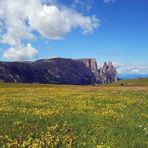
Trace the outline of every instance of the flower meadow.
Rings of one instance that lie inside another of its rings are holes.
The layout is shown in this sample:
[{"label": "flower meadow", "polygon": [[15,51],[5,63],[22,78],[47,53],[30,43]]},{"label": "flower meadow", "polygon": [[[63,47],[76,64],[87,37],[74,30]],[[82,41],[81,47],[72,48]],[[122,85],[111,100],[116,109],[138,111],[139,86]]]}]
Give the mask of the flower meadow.
[{"label": "flower meadow", "polygon": [[52,85],[30,84],[20,84],[0,83],[0,147],[5,148],[72,148],[148,148],[148,86],[106,86],[84,86]]}]

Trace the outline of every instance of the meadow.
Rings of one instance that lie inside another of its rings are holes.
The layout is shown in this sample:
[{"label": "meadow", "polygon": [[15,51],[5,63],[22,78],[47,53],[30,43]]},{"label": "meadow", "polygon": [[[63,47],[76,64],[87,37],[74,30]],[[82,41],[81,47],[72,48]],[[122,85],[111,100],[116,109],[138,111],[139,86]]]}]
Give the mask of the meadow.
[{"label": "meadow", "polygon": [[[25,148],[40,148],[44,147],[55,148],[124,148],[148,148],[148,85],[140,85],[139,79],[138,83],[134,83],[130,82],[131,86],[120,86],[120,82],[111,85],[85,86],[52,85],[30,84],[22,84],[0,83],[0,147],[5,148],[15,148],[20,147]],[[147,83],[146,79],[141,84]]]}]

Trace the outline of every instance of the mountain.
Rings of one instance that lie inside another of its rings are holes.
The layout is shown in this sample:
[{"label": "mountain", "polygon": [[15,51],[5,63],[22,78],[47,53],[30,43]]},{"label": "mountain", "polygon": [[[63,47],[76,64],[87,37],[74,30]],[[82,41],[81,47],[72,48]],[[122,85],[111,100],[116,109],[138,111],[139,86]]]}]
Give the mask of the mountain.
[{"label": "mountain", "polygon": [[95,59],[70,59],[58,58],[55,58],[51,59],[45,59],[32,62],[0,62],[0,81],[3,82],[12,82],[33,83],[43,83],[64,84],[79,84],[86,85],[91,84],[110,83],[116,81],[117,81],[117,73],[114,67],[110,61],[108,64],[106,62],[103,67],[99,69],[97,68],[97,64]]},{"label": "mountain", "polygon": [[113,62],[109,62],[107,63],[105,62],[102,68],[99,69],[96,76],[97,80],[97,83],[107,84],[108,83],[116,82],[118,79],[117,72],[112,63]]}]

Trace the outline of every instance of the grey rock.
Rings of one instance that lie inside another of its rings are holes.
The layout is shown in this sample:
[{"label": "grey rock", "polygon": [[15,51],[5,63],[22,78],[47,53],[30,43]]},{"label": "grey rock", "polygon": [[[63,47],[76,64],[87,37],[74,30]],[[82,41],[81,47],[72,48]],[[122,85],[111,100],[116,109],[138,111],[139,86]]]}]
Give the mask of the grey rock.
[{"label": "grey rock", "polygon": [[117,80],[117,73],[111,62],[107,63],[104,64],[103,68],[97,69],[97,64],[95,59],[76,59],[78,60],[70,59],[58,58],[54,58],[52,59],[45,59],[32,62],[0,62],[0,82],[12,82],[33,83],[44,83],[65,84],[80,84],[84,85],[100,83],[109,83],[113,82]]},{"label": "grey rock", "polygon": [[95,59],[79,59],[77,60],[83,62],[86,66],[87,67],[90,69],[92,69],[90,70],[94,73],[96,73],[98,69],[97,68],[97,63]]},{"label": "grey rock", "polygon": [[96,74],[96,82],[99,83],[105,84],[115,82],[118,80],[117,72],[112,63],[112,62],[105,63],[107,62],[105,62],[102,68],[99,68]]}]

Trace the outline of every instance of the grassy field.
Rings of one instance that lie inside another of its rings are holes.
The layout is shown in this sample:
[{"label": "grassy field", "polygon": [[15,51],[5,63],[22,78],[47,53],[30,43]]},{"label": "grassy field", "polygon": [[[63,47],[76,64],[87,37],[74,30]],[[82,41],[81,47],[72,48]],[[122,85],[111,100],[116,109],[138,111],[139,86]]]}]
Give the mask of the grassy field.
[{"label": "grassy field", "polygon": [[131,79],[127,80],[123,80],[110,84],[112,86],[121,86],[121,84],[123,84],[129,86],[148,86],[148,78],[143,78],[139,79],[133,79],[129,80]]},{"label": "grassy field", "polygon": [[68,148],[72,147],[77,148],[147,148],[148,146],[148,85],[141,85],[144,84],[148,84],[146,79],[138,83],[130,80],[131,86],[120,86],[121,81],[113,85],[103,86],[77,86],[55,85],[24,84],[8,84],[0,83],[0,147],[10,147],[14,148],[19,147],[39,148],[38,147]]}]

